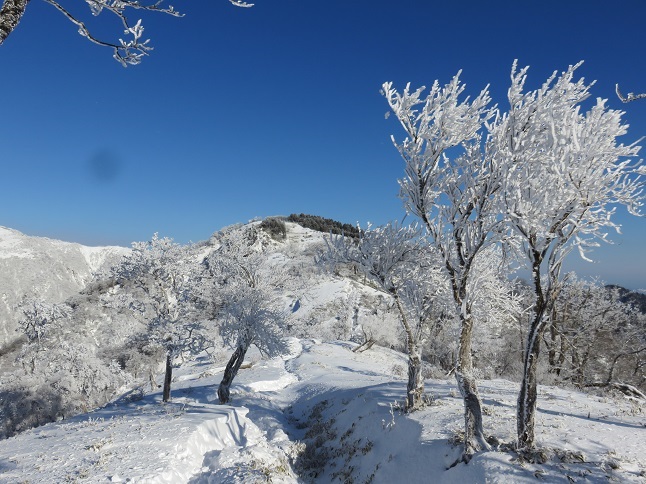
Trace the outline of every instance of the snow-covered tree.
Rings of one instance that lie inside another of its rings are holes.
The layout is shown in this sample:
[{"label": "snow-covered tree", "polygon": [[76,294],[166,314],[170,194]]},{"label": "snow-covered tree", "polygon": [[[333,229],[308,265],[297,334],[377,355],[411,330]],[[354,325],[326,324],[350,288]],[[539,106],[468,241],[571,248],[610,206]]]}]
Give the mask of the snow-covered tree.
[{"label": "snow-covered tree", "polygon": [[226,343],[235,349],[226,366],[223,377],[218,389],[218,396],[221,404],[228,404],[230,397],[230,387],[239,369],[250,346],[255,345],[264,356],[273,357],[288,351],[288,345],[284,332],[286,313],[280,309],[273,290],[281,283],[281,273],[277,268],[269,267],[263,252],[263,236],[267,235],[253,226],[249,228],[232,227],[215,235],[218,246],[203,262],[212,275],[212,295],[220,302],[223,319],[220,329],[220,334]]},{"label": "snow-covered tree", "polygon": [[[615,384],[630,384],[638,386],[643,383],[643,371],[638,363],[640,357],[646,354],[646,339],[640,319],[644,319],[633,306],[621,301],[618,287],[607,287],[595,281],[586,281],[578,278],[572,273],[567,275],[567,279],[555,303],[549,323],[546,341],[548,350],[550,371],[560,379],[571,382],[580,387],[593,386],[600,387]],[[631,356],[638,359],[633,368],[624,366],[623,359],[632,360]]]},{"label": "snow-covered tree", "polygon": [[392,139],[405,162],[405,177],[399,181],[406,210],[420,218],[427,229],[430,243],[441,257],[444,270],[450,285],[455,310],[460,322],[460,333],[455,375],[465,406],[465,445],[463,458],[467,462],[473,453],[489,447],[483,432],[481,403],[473,370],[472,337],[474,324],[473,305],[478,295],[478,285],[469,285],[476,262],[482,251],[497,240],[501,225],[497,210],[503,174],[499,160],[481,151],[483,126],[494,116],[495,108],[489,107],[490,99],[487,87],[473,99],[459,100],[466,86],[459,81],[459,73],[443,88],[436,80],[427,95],[423,97],[424,87],[412,91],[408,84],[400,95],[389,82],[383,85],[383,92],[391,108],[407,135],[401,144]]},{"label": "snow-covered tree", "polygon": [[43,337],[48,333],[66,316],[70,309],[66,304],[55,304],[49,303],[32,298],[23,300],[18,307],[23,316],[18,323],[20,331],[26,336],[29,343],[33,343],[40,345]]},{"label": "snow-covered tree", "polygon": [[126,308],[147,325],[146,340],[148,345],[163,348],[165,356],[165,374],[163,392],[163,401],[168,401],[170,397],[173,363],[179,355],[196,355],[208,345],[199,317],[194,311],[195,277],[197,264],[193,265],[190,261],[188,248],[175,243],[170,238],[159,238],[156,233],[150,241],[133,243],[132,251],[116,266],[112,268],[111,275],[124,291],[107,301],[110,306]]},{"label": "snow-covered tree", "polygon": [[589,249],[606,240],[608,229],[620,229],[613,219],[617,205],[625,205],[630,213],[637,214],[641,204],[643,184],[639,174],[643,169],[635,160],[639,146],[618,144],[617,138],[626,133],[627,126],[621,123],[622,112],[608,109],[605,100],[599,99],[586,113],[582,112],[581,103],[589,97],[589,86],[582,80],[574,81],[574,72],[580,64],[570,67],[558,77],[556,72],[538,89],[524,93],[527,68],[518,70],[514,62],[508,94],[510,111],[497,118],[491,127],[486,148],[492,158],[506,167],[502,213],[518,245],[519,253],[531,271],[535,294],[534,313],[527,335],[523,376],[518,402],[518,445],[520,449],[532,448],[535,440],[536,373],[541,341],[562,283],[560,272],[565,257],[576,247],[584,258]]},{"label": "snow-covered tree", "polygon": [[[79,14],[73,13],[76,1],[54,0],[42,0],[54,7],[78,28],[79,34],[95,44],[113,49],[113,57],[125,67],[139,64],[144,56],[149,54],[153,48],[149,44],[149,39],[142,39],[144,29],[139,18],[135,23],[130,17],[130,10],[134,10],[163,13],[177,17],[183,16],[172,5],[164,6],[165,0],[151,0],[144,2],[137,0],[85,0],[92,16],[98,16],[105,11],[113,14],[121,25],[127,40],[118,37],[116,40],[104,40],[97,37],[88,29],[86,23]],[[22,19],[30,0],[4,0],[0,12],[0,46],[14,30]],[[238,0],[228,0],[234,5],[240,7],[251,7],[253,4]]]},{"label": "snow-covered tree", "polygon": [[399,319],[406,339],[405,345],[408,356],[407,410],[418,409],[423,402],[424,390],[424,380],[422,374],[422,348],[431,328],[437,321],[444,310],[448,289],[447,283],[438,266],[439,262],[425,242],[420,230],[413,226],[403,227],[396,224],[389,224],[385,226],[360,230],[359,238],[339,236],[331,236],[328,246],[328,251],[322,260],[327,263],[336,264],[340,263],[353,264],[365,278],[365,283],[387,294],[393,298],[399,314]]},{"label": "snow-covered tree", "polygon": [[230,387],[241,365],[250,346],[255,345],[263,356],[273,357],[288,352],[288,346],[284,333],[285,312],[276,308],[274,298],[267,288],[259,287],[246,287],[241,285],[234,288],[227,288],[228,295],[224,311],[224,319],[220,329],[220,333],[225,343],[235,349],[226,366],[223,377],[218,389],[218,396],[221,404],[228,404],[230,397]]},{"label": "snow-covered tree", "polygon": [[104,404],[112,398],[115,391],[128,381],[128,377],[114,361],[100,357],[99,344],[109,345],[109,342],[101,341],[101,328],[94,320],[86,321],[86,314],[77,307],[77,301],[70,300],[56,305],[30,299],[24,301],[18,309],[23,315],[19,329],[26,337],[27,341],[18,352],[14,371],[3,373],[0,397],[0,435],[8,436],[30,427],[79,413]]}]

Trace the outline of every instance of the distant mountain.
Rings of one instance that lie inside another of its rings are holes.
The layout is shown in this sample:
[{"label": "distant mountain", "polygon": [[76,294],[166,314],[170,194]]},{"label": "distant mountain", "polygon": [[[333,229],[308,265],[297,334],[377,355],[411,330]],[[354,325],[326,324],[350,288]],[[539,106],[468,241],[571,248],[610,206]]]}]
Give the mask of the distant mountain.
[{"label": "distant mountain", "polygon": [[0,226],[0,346],[16,338],[15,330],[18,318],[15,308],[23,296],[34,296],[50,302],[59,302],[80,291],[91,279],[93,274],[128,252],[129,249],[121,247],[92,247],[40,237],[27,236],[15,230]]},{"label": "distant mountain", "polygon": [[632,305],[643,314],[646,314],[646,294],[640,292],[632,291],[623,287],[616,285],[609,285],[605,287],[607,287],[610,289],[617,289],[619,293],[621,301]]}]

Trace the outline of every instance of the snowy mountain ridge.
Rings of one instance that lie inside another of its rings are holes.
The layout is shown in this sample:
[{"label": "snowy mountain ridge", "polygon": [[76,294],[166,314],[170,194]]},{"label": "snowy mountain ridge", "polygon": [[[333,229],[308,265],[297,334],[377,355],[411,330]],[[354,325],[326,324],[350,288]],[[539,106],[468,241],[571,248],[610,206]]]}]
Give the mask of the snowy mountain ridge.
[{"label": "snowy mountain ridge", "polygon": [[28,236],[16,230],[0,226],[0,346],[16,338],[15,328],[17,323],[16,306],[23,297],[35,296],[49,302],[60,302],[77,293],[92,279],[93,274],[129,252],[127,248],[113,246],[101,247],[89,247],[78,244],[41,237]]}]

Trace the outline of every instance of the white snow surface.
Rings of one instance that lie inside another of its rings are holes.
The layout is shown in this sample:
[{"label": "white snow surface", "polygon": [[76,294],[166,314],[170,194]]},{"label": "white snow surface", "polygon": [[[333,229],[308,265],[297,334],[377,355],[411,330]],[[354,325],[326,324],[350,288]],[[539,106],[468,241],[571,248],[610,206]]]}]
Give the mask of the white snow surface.
[{"label": "white snow surface", "polygon": [[22,241],[23,235],[19,232],[12,229],[0,226],[0,258],[7,259],[14,257],[19,258],[30,258],[34,256],[27,248],[23,246]]},{"label": "white snow surface", "polygon": [[[352,353],[353,343],[292,339],[290,355],[263,361],[258,353],[250,350],[246,364],[233,382],[231,405],[217,405],[217,389],[228,355],[222,354],[216,362],[205,356],[176,370],[171,403],[163,404],[158,390],[136,399],[136,393],[124,396],[104,408],[85,415],[36,428],[0,442],[0,483],[88,482],[197,483],[309,482],[440,483],[644,482],[646,469],[646,415],[643,404],[626,399],[592,396],[553,387],[540,387],[537,420],[539,446],[570,451],[568,455],[552,453],[545,464],[520,463],[514,454],[501,450],[477,454],[470,463],[451,466],[461,455],[461,449],[450,442],[463,425],[462,402],[452,380],[426,380],[426,388],[433,404],[411,414],[402,413],[397,406],[405,397],[406,356],[378,346],[362,353]],[[499,379],[480,382],[486,431],[506,443],[514,439],[517,384]]]}]

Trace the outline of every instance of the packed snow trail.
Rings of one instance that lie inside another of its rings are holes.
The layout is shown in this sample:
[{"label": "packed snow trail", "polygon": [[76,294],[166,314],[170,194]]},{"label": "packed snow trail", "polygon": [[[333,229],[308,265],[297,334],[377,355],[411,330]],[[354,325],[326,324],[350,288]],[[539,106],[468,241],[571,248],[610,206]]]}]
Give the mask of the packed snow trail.
[{"label": "packed snow trail", "polygon": [[[249,409],[242,406],[218,405],[216,394],[222,368],[214,369],[206,357],[178,369],[173,388],[173,402],[162,404],[159,392],[143,397],[135,393],[92,413],[27,431],[14,438],[0,441],[0,483],[31,482],[65,482],[69,481],[167,483],[254,482],[254,474],[262,481],[270,471],[277,475],[277,469],[284,479],[273,478],[273,482],[296,482],[281,445],[289,448],[290,442],[280,428],[271,428],[270,443],[263,432],[248,417]],[[259,392],[266,388],[279,389],[295,381],[295,377],[285,371],[283,358],[255,363],[253,372],[242,371],[234,389],[234,395]],[[300,352],[300,344],[295,340],[290,342],[293,356]],[[283,415],[279,408],[275,413]],[[252,352],[251,357],[260,358]]]}]

